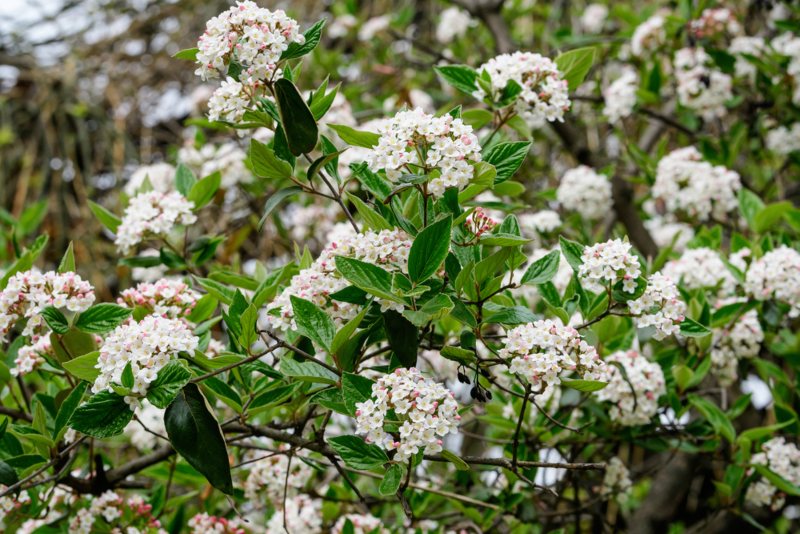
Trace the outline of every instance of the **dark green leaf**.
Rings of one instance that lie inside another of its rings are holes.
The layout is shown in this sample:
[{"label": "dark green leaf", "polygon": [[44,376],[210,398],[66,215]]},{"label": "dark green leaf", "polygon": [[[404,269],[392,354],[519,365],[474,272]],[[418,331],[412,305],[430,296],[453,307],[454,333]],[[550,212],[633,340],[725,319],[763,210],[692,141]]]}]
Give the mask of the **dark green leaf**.
[{"label": "dark green leaf", "polygon": [[85,403],[76,409],[69,420],[70,427],[84,434],[97,438],[105,438],[120,434],[132,419],[133,413],[122,396],[107,391],[103,391],[94,395]]},{"label": "dark green leaf", "polygon": [[574,271],[578,271],[583,262],[582,257],[583,251],[585,247],[581,244],[567,239],[559,235],[559,239],[561,251]]},{"label": "dark green leaf", "polygon": [[521,279],[520,284],[542,284],[551,280],[557,273],[560,261],[560,250],[554,250],[534,262],[530,265]]},{"label": "dark green leaf", "polygon": [[386,472],[379,487],[379,492],[381,495],[388,496],[394,495],[398,490],[403,479],[405,472],[404,467],[399,464],[391,464]]},{"label": "dark green leaf", "polygon": [[430,225],[424,229],[416,236],[409,252],[408,267],[409,276],[414,283],[418,284],[430,278],[439,268],[444,261],[450,248],[452,220],[448,217]]},{"label": "dark green leaf", "polygon": [[367,131],[361,131],[345,125],[333,124],[329,124],[328,126],[335,131],[343,141],[349,145],[366,148],[371,148],[378,144],[380,136],[379,134]]},{"label": "dark green leaf", "polygon": [[282,61],[301,57],[311,52],[320,43],[321,33],[326,21],[325,19],[321,19],[303,34],[305,39],[303,44],[292,42],[282,54],[280,60]]},{"label": "dark green leaf", "polygon": [[494,146],[485,153],[483,159],[484,161],[493,165],[496,169],[497,174],[495,179],[495,183],[499,184],[511,178],[521,166],[529,151],[531,143],[530,141],[521,142],[501,143]]},{"label": "dark green leaf", "polygon": [[184,387],[165,411],[164,422],[172,446],[193,467],[205,476],[212,486],[227,494],[233,494],[233,489],[227,449],[222,431],[205,398],[196,384],[190,383]]},{"label": "dark green leaf", "polygon": [[288,80],[281,78],[275,82],[274,87],[281,119],[290,151],[295,157],[312,151],[317,144],[318,134],[318,128],[312,113],[306,104],[298,90],[293,83]]},{"label": "dark green leaf", "polygon": [[69,325],[67,320],[61,311],[51,306],[49,306],[41,311],[41,314],[50,329],[58,334],[66,334],[69,330]]},{"label": "dark green leaf", "polygon": [[476,81],[478,74],[475,70],[468,66],[464,65],[446,65],[442,66],[435,66],[434,69],[448,84],[461,91],[471,96],[477,89]]},{"label": "dark green leaf", "polygon": [[389,345],[397,358],[405,367],[409,368],[415,366],[417,361],[417,355],[419,344],[419,331],[414,325],[399,313],[393,310],[387,310],[383,315],[385,330]]},{"label": "dark green leaf", "polygon": [[149,386],[147,393],[147,400],[152,404],[158,408],[166,408],[172,402],[183,387],[191,379],[191,373],[185,366],[176,361],[170,362],[159,371],[157,377]]},{"label": "dark green leaf", "polygon": [[132,313],[132,309],[109,303],[101,303],[93,306],[81,313],[76,322],[75,327],[85,332],[92,333],[104,333],[112,330],[122,323]]},{"label": "dark green leaf", "polygon": [[375,469],[382,466],[389,461],[385,452],[375,444],[368,444],[361,438],[357,436],[345,435],[328,439],[328,444],[336,451],[348,467],[356,469]]},{"label": "dark green leaf", "polygon": [[562,78],[567,81],[570,90],[575,91],[581,84],[590,70],[595,58],[595,47],[587,47],[573,50],[560,54],[555,60],[556,65],[562,74]]},{"label": "dark green leaf", "polygon": [[290,297],[298,332],[302,335],[309,338],[327,351],[330,351],[331,344],[336,333],[336,329],[334,323],[326,313],[313,303],[307,300],[292,296]]}]

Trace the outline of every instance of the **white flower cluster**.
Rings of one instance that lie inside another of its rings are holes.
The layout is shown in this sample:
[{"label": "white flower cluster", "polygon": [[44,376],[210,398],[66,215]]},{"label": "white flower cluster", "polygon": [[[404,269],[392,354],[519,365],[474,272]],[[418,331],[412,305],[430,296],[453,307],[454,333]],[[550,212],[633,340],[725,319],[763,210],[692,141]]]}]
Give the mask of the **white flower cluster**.
[{"label": "white flower cluster", "polygon": [[789,317],[795,318],[800,316],[800,252],[783,245],[778,248],[766,253],[764,256],[753,262],[746,275],[745,286],[747,293],[758,300],[765,300],[774,299],[786,303],[790,306]]},{"label": "white flower cluster", "polygon": [[35,335],[32,339],[33,344],[24,346],[19,348],[15,362],[15,366],[10,371],[11,375],[15,377],[23,376],[35,370],[46,361],[43,355],[55,356],[50,340],[49,336],[44,335],[37,338]]},{"label": "white flower cluster", "polygon": [[684,48],[677,51],[674,60],[678,99],[680,104],[699,113],[706,120],[711,120],[725,116],[728,112],[725,103],[733,98],[732,87],[732,77],[712,67],[712,58],[701,48]]},{"label": "white flower cluster", "polygon": [[0,293],[0,343],[5,342],[7,334],[17,321],[26,318],[27,323],[22,333],[23,336],[41,335],[49,331],[41,314],[44,309],[50,306],[71,312],[82,312],[91,306],[95,299],[94,288],[74,272],[59,273],[50,271],[43,274],[33,270],[17,273],[10,277],[6,286]]},{"label": "white flower cluster", "polygon": [[[442,385],[425,377],[415,368],[396,370],[379,378],[372,388],[372,398],[356,405],[357,433],[367,434],[366,441],[376,444],[387,451],[396,450],[394,460],[404,462],[422,450],[432,454],[442,451],[442,438],[448,434],[457,432],[459,419],[458,405],[450,391]],[[384,426],[387,415],[391,409],[401,422],[396,437],[385,431]]]},{"label": "white flower cluster", "polygon": [[685,147],[671,152],[661,159],[657,165],[655,182],[651,191],[655,198],[663,201],[668,212],[673,213],[680,212],[704,222],[711,217],[718,220],[726,220],[730,212],[738,207],[737,194],[742,185],[739,174],[722,166],[715,166],[703,160],[702,155],[693,147]]},{"label": "white flower cluster", "polygon": [[366,160],[371,170],[375,172],[384,169],[389,180],[396,183],[404,174],[418,175],[439,172],[428,184],[429,192],[435,197],[441,197],[447,188],[452,187],[463,189],[473,177],[474,169],[470,162],[481,161],[481,148],[477,138],[472,132],[472,127],[464,124],[462,120],[448,115],[437,117],[427,114],[418,108],[413,110],[400,111],[379,130],[380,138],[378,143],[368,154]]},{"label": "white flower cluster", "polygon": [[737,36],[732,40],[727,52],[736,57],[734,68],[736,76],[741,78],[745,78],[753,81],[757,73],[757,66],[743,56],[746,55],[753,56],[759,58],[763,57],[767,51],[767,47],[763,38],[756,36]]},{"label": "white flower cluster", "polygon": [[666,41],[666,31],[665,27],[666,19],[666,14],[660,11],[646,20],[635,29],[631,41],[631,53],[636,57],[644,57],[653,52],[663,45]]},{"label": "white flower cluster", "polygon": [[669,276],[658,272],[648,277],[646,290],[639,299],[628,302],[629,311],[635,316],[634,320],[638,328],[655,327],[654,339],[661,340],[680,331],[680,324],[685,320],[686,304],[681,300],[676,284]]},{"label": "white flower cluster", "polygon": [[574,373],[581,378],[596,379],[604,374],[605,366],[594,348],[583,340],[577,330],[568,326],[563,326],[551,320],[545,319],[519,326],[509,331],[504,346],[499,352],[500,357],[506,359],[513,358],[509,367],[510,372],[523,376],[533,385],[541,384],[542,388],[561,382],[560,375]]},{"label": "white flower cluster", "polygon": [[287,498],[285,510],[278,508],[266,525],[266,534],[281,534],[285,533],[298,534],[320,534],[322,530],[322,514],[321,503],[317,500],[312,500],[308,495],[300,494],[291,498]]},{"label": "white flower cluster", "polygon": [[556,192],[557,200],[565,209],[576,212],[586,219],[592,220],[602,218],[609,213],[613,204],[611,183],[605,175],[599,174],[593,169],[583,164],[567,171],[562,178]]},{"label": "white flower cluster", "polygon": [[607,463],[602,485],[599,492],[602,497],[610,497],[614,496],[619,500],[625,501],[632,488],[632,483],[629,470],[625,465],[620,458],[615,456],[610,459]]},{"label": "white flower cluster", "polygon": [[[267,319],[272,327],[284,331],[297,329],[290,297],[294,296],[311,301],[325,310],[339,327],[358,313],[358,306],[349,303],[329,300],[330,295],[349,286],[349,282],[337,273],[335,263],[335,256],[344,256],[375,264],[390,270],[406,272],[409,252],[412,242],[405,233],[399,230],[384,230],[380,232],[368,231],[358,234],[350,233],[341,239],[330,242],[311,266],[293,277],[288,287],[268,306],[268,310],[279,310],[277,315],[268,314]],[[396,309],[398,304],[388,301],[380,301],[384,309],[391,308]]]},{"label": "white flower cluster", "polygon": [[672,279],[679,282],[688,289],[699,289],[718,288],[718,293],[722,295],[730,295],[734,290],[737,282],[716,251],[705,247],[686,250],[679,259],[667,262],[663,269],[663,273]]},{"label": "white flower cluster", "polygon": [[174,190],[176,168],[167,163],[157,163],[150,165],[142,166],[132,173],[124,188],[124,192],[129,196],[134,196],[147,180],[151,185],[153,190],[165,193]]},{"label": "white flower cluster", "polygon": [[232,78],[228,78],[223,81],[218,89],[214,91],[208,102],[208,116],[210,121],[223,121],[234,123],[241,121],[250,104],[250,97],[245,92],[246,86]]},{"label": "white flower cluster", "polygon": [[[4,522],[5,518],[31,502],[30,497],[27,492],[21,492],[16,496],[12,493],[0,498],[0,527],[5,527]],[[4,493],[8,488],[8,486],[4,484],[0,484],[0,493]]]},{"label": "white flower cluster", "polygon": [[[754,310],[750,310],[737,319],[731,327],[714,328],[713,333],[713,343],[710,350],[713,366],[712,370],[722,386],[730,386],[737,380],[737,374],[738,360],[757,356],[764,338],[764,334],[758,318],[758,313]],[[736,302],[746,302],[744,298],[722,299],[715,304],[716,308]]]},{"label": "white flower cluster", "polygon": [[768,149],[777,154],[786,156],[795,151],[800,150],[800,122],[795,122],[790,127],[780,126],[771,129],[767,132],[766,139],[766,145]]},{"label": "white flower cluster", "polygon": [[156,434],[165,436],[166,432],[164,420],[164,410],[156,407],[148,402],[142,402],[141,406],[135,408],[135,414],[137,418],[141,423],[137,422],[133,424],[129,424],[124,430],[124,434],[130,439],[130,443],[138,450],[143,453],[155,450],[162,441]]},{"label": "white flower cluster", "polygon": [[389,532],[383,525],[382,520],[372,515],[360,514],[347,514],[339,517],[332,529],[330,534],[344,534],[345,525],[349,521],[354,528],[350,531],[353,534],[384,534]]},{"label": "white flower cluster", "polygon": [[190,530],[190,534],[246,534],[245,523],[237,517],[229,519],[221,517],[212,516],[204,512],[194,515],[188,522],[188,526]]},{"label": "white flower cluster", "polygon": [[[606,358],[606,364],[607,373],[603,380],[607,381],[608,385],[597,392],[599,400],[613,403],[609,413],[612,420],[626,426],[643,425],[648,423],[658,410],[658,398],[666,393],[665,381],[662,369],[657,363],[652,362],[634,350],[616,352]],[[618,363],[625,369],[625,376],[617,366],[611,363]]]},{"label": "white flower cluster", "polygon": [[580,25],[584,32],[591,34],[596,34],[601,32],[608,18],[609,10],[606,5],[598,3],[592,3],[587,6],[581,15],[580,20]]},{"label": "white flower cluster", "polygon": [[478,69],[479,74],[485,72],[490,76],[492,95],[487,95],[481,87],[475,93],[476,98],[483,99],[489,96],[495,100],[499,99],[511,81],[516,82],[522,89],[516,101],[516,111],[532,128],[542,127],[546,122],[563,121],[564,114],[571,106],[568,84],[554,62],[548,58],[536,53],[518,51],[511,54],[502,54],[491,59]]},{"label": "white flower cluster", "polygon": [[242,67],[242,75],[251,81],[269,79],[275,72],[282,53],[293,43],[303,44],[306,38],[299,33],[297,22],[286,15],[282,10],[272,11],[260,7],[252,1],[246,0],[238,3],[219,15],[207,21],[205,33],[198,38],[196,59],[199,66],[195,73],[205,80],[215,78],[226,72],[231,62],[235,62]]},{"label": "white flower cluster", "polygon": [[299,32],[298,24],[281,10],[272,11],[259,7],[252,1],[244,0],[207,22],[205,33],[198,38],[196,61],[199,65],[195,73],[205,80],[227,74],[233,65],[239,71],[238,80],[228,77],[214,93],[209,102],[209,119],[237,122],[246,110],[257,88],[266,82],[282,75],[278,65],[282,54],[292,43],[303,44],[306,38]]},{"label": "white flower cluster", "polygon": [[[289,495],[293,495],[305,486],[313,473],[313,469],[299,457],[292,457],[290,462],[289,456],[281,452],[284,447],[278,447],[278,452],[268,457],[260,459],[247,465],[251,466],[244,484],[245,498],[255,501],[264,497],[269,501],[273,501],[282,497],[285,485]],[[262,456],[264,451],[254,451],[254,457]],[[287,475],[287,468],[291,468]]]},{"label": "white flower cluster", "polygon": [[558,229],[562,224],[561,218],[557,212],[550,210],[541,210],[535,213],[525,213],[518,216],[519,223],[525,234],[535,234],[533,235],[549,234]]},{"label": "white flower cluster", "polygon": [[140,283],[134,288],[123,290],[117,301],[120,305],[132,308],[145,308],[149,313],[174,319],[184,318],[189,315],[202,295],[194,290],[181,280],[177,279],[164,278],[153,283]]},{"label": "white flower cluster", "polygon": [[92,392],[97,393],[105,390],[112,391],[111,384],[120,384],[122,373],[129,362],[133,373],[134,383],[131,392],[138,396],[144,396],[149,388],[149,384],[156,379],[158,372],[181,352],[194,352],[199,341],[184,321],[150,315],[137,322],[130,321],[119,326],[108,335],[100,349],[96,367],[100,372],[92,387]]},{"label": "white flower cluster", "polygon": [[639,87],[639,77],[637,72],[632,68],[625,68],[617,79],[608,86],[603,92],[604,106],[603,113],[611,123],[617,123],[622,119],[631,115],[637,102],[637,91]]},{"label": "white flower cluster", "polygon": [[[786,442],[784,437],[775,437],[764,443],[761,448],[761,452],[754,454],[751,459],[751,464],[764,466],[792,485],[800,485],[800,450],[795,444]],[[783,507],[786,495],[766,479],[761,478],[750,485],[747,490],[745,498],[750,504],[757,506],[768,506],[775,511]]]},{"label": "white flower cluster", "polygon": [[439,43],[446,44],[465,35],[469,28],[473,25],[473,21],[469,13],[457,7],[449,7],[441,12],[440,19],[435,32],[436,39]]},{"label": "white flower cluster", "polygon": [[582,255],[583,262],[578,271],[578,275],[585,288],[595,292],[599,292],[610,286],[612,287],[619,282],[622,282],[624,292],[635,293],[637,286],[637,279],[641,274],[641,266],[639,260],[633,252],[629,242],[618,239],[614,239],[606,242],[596,244],[585,248]]},{"label": "white flower cluster", "polygon": [[742,28],[729,8],[708,8],[703,11],[698,19],[690,21],[689,26],[689,30],[696,39],[708,39],[722,34],[735,35],[741,32]]},{"label": "white flower cluster", "polygon": [[193,224],[196,220],[196,216],[191,212],[195,205],[177,192],[162,193],[155,191],[140,194],[131,199],[118,228],[115,243],[119,251],[126,254],[133,248],[149,236],[166,236],[177,225],[186,225]]},{"label": "white flower cluster", "polygon": [[241,184],[252,183],[253,176],[244,163],[248,155],[234,142],[228,142],[220,145],[207,144],[198,149],[191,145],[182,147],[178,152],[178,160],[189,167],[200,176],[207,176],[216,172],[220,172],[221,179],[220,188],[229,189]]}]

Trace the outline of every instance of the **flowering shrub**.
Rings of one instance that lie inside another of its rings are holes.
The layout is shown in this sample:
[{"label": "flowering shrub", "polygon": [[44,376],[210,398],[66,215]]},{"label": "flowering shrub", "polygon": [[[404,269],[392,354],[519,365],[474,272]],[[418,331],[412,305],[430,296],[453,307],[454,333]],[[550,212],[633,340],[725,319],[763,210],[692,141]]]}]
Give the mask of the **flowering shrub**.
[{"label": "flowering shrub", "polygon": [[[677,6],[474,1],[374,13],[351,2],[332,2],[321,21],[241,0],[207,21],[195,48],[178,51],[171,66],[194,65],[198,109],[168,146],[146,146],[162,155],[101,195],[76,176],[69,206],[92,213],[97,222],[77,221],[63,251],[47,240],[61,221],[47,217],[47,203],[20,208],[24,187],[0,216],[0,526],[6,532],[377,533],[660,531],[797,531],[800,474],[797,371],[800,366],[800,110],[800,26],[796,7],[679,2]],[[94,264],[114,253],[114,270]]]}]

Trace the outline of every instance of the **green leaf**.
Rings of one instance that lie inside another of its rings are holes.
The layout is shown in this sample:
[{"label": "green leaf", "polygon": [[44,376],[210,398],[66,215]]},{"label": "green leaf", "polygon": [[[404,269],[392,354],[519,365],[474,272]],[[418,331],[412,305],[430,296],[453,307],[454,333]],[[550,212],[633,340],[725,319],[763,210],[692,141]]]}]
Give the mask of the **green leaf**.
[{"label": "green leaf", "polygon": [[396,494],[404,477],[405,470],[401,464],[391,464],[384,475],[379,487],[379,494],[386,496],[390,496]]},{"label": "green leaf", "polygon": [[41,314],[50,329],[58,334],[66,334],[69,330],[69,324],[62,312],[52,306],[48,306],[41,311]]},{"label": "green leaf", "polygon": [[52,435],[55,442],[60,441],[61,436],[61,432],[67,425],[79,405],[88,386],[87,382],[81,380],[63,401],[56,416]]},{"label": "green leaf", "polygon": [[757,472],[769,480],[769,482],[782,492],[795,497],[800,496],[800,487],[793,484],[777,474],[770,470],[765,465],[753,465],[753,466]]},{"label": "green leaf", "polygon": [[641,276],[636,279],[637,286],[632,293],[625,290],[623,281],[617,282],[612,289],[612,298],[617,302],[622,303],[638,299],[643,295],[647,287],[647,280]]},{"label": "green leaf", "polygon": [[121,223],[121,219],[116,216],[105,208],[98,204],[90,200],[89,203],[89,207],[97,219],[107,228],[112,232],[116,233],[118,228]]},{"label": "green leaf", "polygon": [[211,201],[220,187],[221,181],[221,173],[215,172],[198,181],[192,186],[186,198],[190,201],[194,203],[194,209],[196,210],[203,207]]},{"label": "green leaf", "polygon": [[197,179],[193,172],[185,165],[181,162],[176,169],[175,183],[177,191],[186,198],[189,194],[194,185],[197,183]]},{"label": "green leaf", "polygon": [[793,209],[792,203],[788,201],[784,201],[767,205],[761,211],[757,213],[753,222],[753,229],[759,233],[763,233],[769,230],[785,216],[789,212]]},{"label": "green leaf", "polygon": [[343,401],[349,413],[354,416],[357,404],[364,402],[370,399],[372,395],[372,387],[375,382],[365,377],[350,373],[344,373],[342,376],[342,388],[341,392]]},{"label": "green leaf", "polygon": [[330,349],[332,353],[337,353],[352,336],[369,310],[369,307],[364,307],[360,313],[355,317],[347,322],[342,328],[337,331],[331,343]]},{"label": "green leaf", "polygon": [[183,60],[196,61],[196,56],[200,49],[196,48],[190,48],[181,50],[173,55],[172,57],[178,59]]},{"label": "green leaf", "polygon": [[345,435],[328,439],[327,442],[342,459],[348,467],[356,469],[364,469],[368,470],[375,469],[382,466],[389,461],[388,457],[384,451],[376,445],[372,444],[367,444],[361,437],[350,435]]},{"label": "green leaf", "polygon": [[581,244],[567,239],[559,235],[559,239],[561,251],[572,268],[577,272],[583,263],[582,256],[585,246]]},{"label": "green leaf", "polygon": [[321,19],[303,34],[305,38],[304,43],[300,44],[295,42],[290,43],[286,50],[282,54],[280,60],[282,61],[301,57],[311,52],[319,44],[322,30],[326,22],[326,19]]},{"label": "green leaf", "polygon": [[461,91],[471,96],[478,88],[476,84],[478,73],[473,69],[466,65],[445,65],[443,66],[435,66],[434,69],[448,84]]},{"label": "green leaf", "polygon": [[318,128],[312,113],[306,104],[298,90],[293,83],[285,78],[281,78],[274,83],[274,88],[283,128],[285,132],[290,152],[296,157],[312,151],[317,144],[318,134]]},{"label": "green leaf", "polygon": [[312,340],[319,346],[323,347],[326,351],[330,352],[332,342],[336,332],[335,326],[332,320],[326,313],[313,303],[309,301],[292,295],[290,299],[298,332],[302,335]]},{"label": "green leaf", "polygon": [[415,284],[423,282],[436,273],[449,252],[450,247],[452,219],[447,217],[428,226],[417,235],[410,249],[408,263],[408,275]]},{"label": "green leaf", "polygon": [[170,442],[177,452],[193,467],[206,477],[212,486],[227,494],[233,494],[233,489],[227,449],[221,428],[202,393],[196,384],[188,383],[179,393],[174,400],[167,408],[164,415],[164,422]]},{"label": "green leaf", "polygon": [[95,351],[75,358],[62,363],[62,366],[73,376],[82,380],[93,383],[99,374],[99,369],[96,368],[99,352]]},{"label": "green leaf", "polygon": [[336,256],[335,261],[337,270],[351,283],[362,290],[379,297],[396,302],[402,302],[400,299],[391,293],[392,285],[392,278],[391,274],[376,265],[351,258]]},{"label": "green leaf", "polygon": [[81,313],[76,322],[75,327],[85,332],[92,333],[103,333],[111,331],[127,319],[132,313],[131,309],[118,305],[107,303],[101,303],[93,306]]},{"label": "green leaf", "polygon": [[562,384],[567,387],[583,392],[592,392],[600,390],[606,387],[608,383],[606,382],[590,380],[562,380]]},{"label": "green leaf", "polygon": [[755,228],[755,221],[757,214],[763,210],[765,206],[760,197],[748,189],[742,187],[738,194],[738,201],[741,214],[747,222],[750,228]]},{"label": "green leaf", "polygon": [[7,486],[11,486],[15,484],[19,481],[18,476],[16,472],[9,464],[4,461],[0,460],[0,484]]},{"label": "green leaf", "polygon": [[73,242],[71,240],[67,249],[59,265],[58,270],[59,273],[74,272],[76,268],[74,254]]},{"label": "green leaf", "polygon": [[84,434],[97,438],[107,438],[121,433],[133,417],[133,413],[122,396],[107,391],[103,391],[94,395],[85,403],[76,409],[69,420],[70,427]]},{"label": "green leaf", "polygon": [[466,471],[470,470],[470,467],[461,457],[450,451],[445,449],[446,450],[442,450],[441,455],[443,457],[455,465],[456,469],[460,471]]},{"label": "green leaf", "polygon": [[249,154],[249,159],[255,174],[260,177],[275,180],[286,180],[292,177],[292,166],[287,162],[278,158],[273,150],[255,139],[251,139]]},{"label": "green leaf", "polygon": [[332,385],[338,383],[339,378],[335,373],[316,362],[312,361],[301,362],[287,357],[283,357],[280,363],[280,370],[283,375],[292,377],[305,382],[320,383],[328,384]]},{"label": "green leaf", "polygon": [[694,395],[689,395],[688,400],[703,416],[712,426],[717,434],[723,437],[732,443],[735,438],[735,431],[729,419],[720,408],[710,401],[704,398]]},{"label": "green leaf", "polygon": [[146,397],[149,402],[158,408],[166,408],[173,401],[180,391],[191,378],[191,372],[183,365],[176,361],[170,362],[159,371],[157,377],[149,386]]},{"label": "green leaf", "polygon": [[686,337],[703,337],[712,333],[707,327],[686,316],[680,326],[680,334]]},{"label": "green leaf", "polygon": [[366,148],[372,148],[377,145],[380,138],[379,134],[367,131],[361,131],[345,125],[334,124],[330,124],[327,126],[335,131],[343,141],[349,145]]},{"label": "green leaf", "polygon": [[410,368],[416,365],[419,345],[419,329],[399,313],[393,310],[388,310],[383,313],[384,325],[388,343],[395,355],[404,367]]},{"label": "green leaf", "polygon": [[129,361],[126,365],[121,374],[120,381],[122,386],[128,389],[133,388],[134,382],[132,367],[132,363]]},{"label": "green leaf", "polygon": [[562,78],[567,81],[570,90],[575,91],[581,84],[590,70],[594,60],[596,51],[594,47],[586,47],[573,50],[560,54],[555,60],[556,65],[562,74]]},{"label": "green leaf", "polygon": [[261,229],[269,216],[281,202],[289,197],[293,196],[302,192],[302,188],[298,186],[291,186],[277,191],[270,196],[265,203],[263,213],[258,225],[259,230]]},{"label": "green leaf", "polygon": [[560,262],[560,250],[554,250],[534,262],[527,269],[520,282],[521,285],[530,284],[542,284],[553,279],[557,272]]},{"label": "green leaf", "polygon": [[346,194],[348,199],[355,205],[356,209],[368,228],[378,231],[393,228],[391,224],[381,215],[358,197],[348,191]]},{"label": "green leaf", "polygon": [[521,166],[525,159],[532,143],[528,141],[521,142],[501,143],[496,145],[491,148],[484,154],[483,161],[492,164],[496,169],[497,174],[495,180],[496,184],[502,183],[512,177]]},{"label": "green leaf", "polygon": [[511,306],[509,307],[503,307],[498,311],[487,314],[484,322],[515,326],[516,325],[530,323],[540,319],[529,308],[522,306]]},{"label": "green leaf", "polygon": [[476,357],[474,351],[468,350],[460,347],[452,346],[444,346],[440,351],[441,356],[449,360],[454,361],[459,363],[470,364],[474,363],[476,361]]},{"label": "green leaf", "polygon": [[480,244],[484,245],[493,246],[511,247],[523,245],[531,241],[531,239],[516,235],[504,233],[495,233],[491,234],[484,234],[480,239]]}]

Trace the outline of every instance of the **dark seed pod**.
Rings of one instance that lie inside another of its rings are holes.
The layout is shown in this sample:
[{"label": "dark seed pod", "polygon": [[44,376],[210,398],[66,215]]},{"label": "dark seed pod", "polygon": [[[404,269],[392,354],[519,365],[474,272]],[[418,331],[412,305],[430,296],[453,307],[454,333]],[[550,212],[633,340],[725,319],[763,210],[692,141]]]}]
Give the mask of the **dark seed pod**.
[{"label": "dark seed pod", "polygon": [[491,391],[489,390],[485,390],[485,395],[488,400],[492,400],[493,397]]},{"label": "dark seed pod", "polygon": [[457,376],[459,382],[465,384],[470,384],[470,381],[468,377],[463,373],[458,371]]},{"label": "dark seed pod", "polygon": [[481,367],[480,372],[484,377],[488,378],[491,376],[489,371],[486,369],[482,368]]},{"label": "dark seed pod", "polygon": [[486,398],[483,391],[481,390],[477,390],[476,395],[476,397],[475,397],[477,401],[482,403],[486,402]]},{"label": "dark seed pod", "polygon": [[477,399],[478,397],[478,392],[479,394],[477,387],[473,386],[470,391],[470,395],[473,399]]}]

